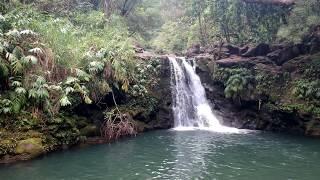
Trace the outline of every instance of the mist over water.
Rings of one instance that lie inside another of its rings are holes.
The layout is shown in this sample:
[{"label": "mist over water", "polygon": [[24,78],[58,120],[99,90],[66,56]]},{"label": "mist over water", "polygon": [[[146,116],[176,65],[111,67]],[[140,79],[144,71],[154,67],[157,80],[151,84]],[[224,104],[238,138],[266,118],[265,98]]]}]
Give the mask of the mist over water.
[{"label": "mist over water", "polygon": [[173,108],[175,128],[177,130],[189,130],[198,129],[218,132],[237,133],[241,131],[239,129],[233,128],[228,127],[221,125],[218,119],[214,114],[207,100],[204,87],[202,86],[200,78],[195,72],[196,62],[194,61],[189,62],[184,58],[169,57],[170,62],[171,66],[171,83],[173,103]]}]

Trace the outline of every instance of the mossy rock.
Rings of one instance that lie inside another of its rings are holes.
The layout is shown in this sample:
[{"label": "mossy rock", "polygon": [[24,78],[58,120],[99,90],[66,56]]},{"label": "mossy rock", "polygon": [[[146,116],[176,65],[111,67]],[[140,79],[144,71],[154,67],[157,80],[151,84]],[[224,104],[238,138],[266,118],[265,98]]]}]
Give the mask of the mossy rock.
[{"label": "mossy rock", "polygon": [[91,137],[98,136],[100,135],[100,131],[98,127],[95,125],[87,125],[87,126],[81,129],[80,131],[80,135],[82,136]]},{"label": "mossy rock", "polygon": [[76,120],[76,124],[79,129],[83,128],[89,125],[89,120],[88,119],[84,117],[80,117],[74,116],[74,117]]},{"label": "mossy rock", "polygon": [[33,157],[39,156],[40,155],[44,153],[44,148],[42,144],[42,139],[40,138],[29,138],[29,139],[18,141],[17,144],[15,151],[16,154],[27,154]]},{"label": "mossy rock", "polygon": [[6,140],[1,140],[0,143],[0,156],[7,155],[5,154],[13,153],[15,149],[16,143],[11,139],[4,139]]},{"label": "mossy rock", "polygon": [[139,132],[143,132],[151,128],[150,127],[150,126],[143,122],[139,121],[135,121],[136,130]]}]

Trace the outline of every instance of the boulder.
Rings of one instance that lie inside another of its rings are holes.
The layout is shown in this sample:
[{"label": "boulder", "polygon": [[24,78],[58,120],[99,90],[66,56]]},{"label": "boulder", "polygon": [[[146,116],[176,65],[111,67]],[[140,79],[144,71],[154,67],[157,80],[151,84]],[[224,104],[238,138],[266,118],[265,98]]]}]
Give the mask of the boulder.
[{"label": "boulder", "polygon": [[213,55],[209,54],[200,54],[202,55],[198,55],[193,58],[198,62],[199,61],[214,61],[215,59]]},{"label": "boulder", "polygon": [[248,46],[243,46],[245,47],[242,47],[238,50],[240,50],[240,54],[244,54],[251,48]]},{"label": "boulder", "polygon": [[194,55],[202,53],[201,52],[201,48],[200,44],[196,44],[194,45],[190,48],[187,50],[187,56],[191,56]]},{"label": "boulder", "polygon": [[227,50],[228,48],[228,53],[231,55],[239,55],[240,53],[240,48],[236,46],[229,44],[228,43],[225,47]]},{"label": "boulder", "polygon": [[302,47],[298,45],[294,45],[283,49],[279,49],[275,51],[268,54],[267,57],[273,61],[278,65],[282,65],[283,64],[291,59],[292,59],[302,54],[300,50],[301,48]]},{"label": "boulder", "polygon": [[320,52],[320,37],[315,37],[311,40],[310,45],[310,53],[312,54],[316,54],[314,53]]},{"label": "boulder", "polygon": [[309,122],[306,124],[306,128],[305,135],[317,137],[320,137],[320,118],[315,118],[313,119]]},{"label": "boulder", "polygon": [[32,157],[36,157],[44,153],[45,151],[45,150],[42,143],[42,139],[40,138],[29,138],[29,139],[18,141],[15,151],[16,154],[26,154]]},{"label": "boulder", "polygon": [[264,43],[261,43],[256,46],[257,47],[249,48],[249,50],[245,53],[241,55],[244,57],[248,57],[259,56],[263,56],[267,55],[270,51],[270,46],[268,44]]},{"label": "boulder", "polygon": [[223,59],[216,61],[216,64],[220,66],[221,67],[227,68],[238,67],[244,67],[249,68],[254,66],[254,63],[249,59],[251,58],[238,57],[237,55],[236,57],[232,57]]},{"label": "boulder", "polygon": [[136,130],[139,132],[144,132],[150,129],[151,129],[151,127],[145,123],[140,121],[135,121]]},{"label": "boulder", "polygon": [[95,125],[87,125],[87,126],[81,129],[80,132],[81,136],[91,137],[98,136],[100,135],[100,131],[98,127]]}]

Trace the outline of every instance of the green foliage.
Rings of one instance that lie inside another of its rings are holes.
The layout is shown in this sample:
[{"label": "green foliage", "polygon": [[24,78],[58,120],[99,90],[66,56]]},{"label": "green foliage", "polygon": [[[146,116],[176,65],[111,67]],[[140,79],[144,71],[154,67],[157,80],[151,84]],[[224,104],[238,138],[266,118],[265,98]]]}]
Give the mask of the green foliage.
[{"label": "green foliage", "polygon": [[234,68],[236,69],[228,68],[217,68],[213,75],[213,79],[216,81],[220,81],[220,82],[224,83],[225,89],[224,93],[227,98],[234,98],[232,99],[240,98],[251,93],[253,89],[255,84],[255,80],[253,75],[251,71],[245,68]]},{"label": "green foliage", "polygon": [[253,78],[252,75],[245,71],[242,72],[231,76],[228,80],[225,85],[226,86],[225,91],[224,91],[227,98],[231,98],[235,99],[235,98],[243,96],[246,93],[250,92],[253,88],[251,82]]},{"label": "green foliage", "polygon": [[166,22],[162,27],[160,32],[157,37],[153,40],[152,46],[156,48],[157,51],[161,51],[168,52],[172,51],[175,52],[180,52],[187,48],[188,40],[188,34],[189,28],[185,25],[183,23],[173,22]]},{"label": "green foliage", "polygon": [[320,100],[320,81],[318,80],[314,81],[310,81],[302,79],[298,81],[297,81],[295,86],[293,90],[293,94],[297,97],[301,99],[305,99],[309,101],[316,100]]},{"label": "green foliage", "polygon": [[219,28],[217,36],[222,36],[227,42],[241,43],[254,42],[252,43],[263,42],[269,42],[274,39],[279,25],[282,24],[283,19],[282,19],[285,14],[287,9],[279,6],[274,5],[270,5],[255,3],[247,3],[243,1],[239,0],[216,0],[203,5],[204,12],[202,13],[205,23],[207,20]]},{"label": "green foliage", "polygon": [[276,39],[276,35],[279,27],[286,21],[286,17],[290,10],[289,8],[276,5],[272,5],[260,3],[248,3],[242,0],[216,0],[212,1],[204,0],[187,0],[181,1],[160,1],[159,7],[165,9],[169,12],[164,12],[160,17],[162,18],[164,23],[152,42],[153,47],[155,47],[159,50],[170,51],[174,52],[183,50],[194,44],[210,45],[215,42],[220,41],[225,41],[238,44],[249,43],[270,42]]},{"label": "green foliage", "polygon": [[53,149],[54,146],[66,145],[71,145],[76,143],[79,141],[80,131],[77,129],[76,124],[76,119],[72,117],[64,116],[59,116],[61,117],[56,117],[49,120],[47,125],[49,133],[52,138],[51,140],[49,139],[51,145]]},{"label": "green foliage", "polygon": [[130,88],[128,93],[134,97],[145,97],[150,91],[160,80],[159,78],[158,80],[158,75],[161,66],[158,59],[153,59],[149,61],[148,62],[140,63],[136,65],[136,72],[133,78],[134,78],[133,84]]},{"label": "green foliage", "polygon": [[0,104],[0,113],[3,114],[8,114],[12,113],[13,109],[12,111],[12,101],[11,101],[8,99],[1,99]]},{"label": "green foliage", "polygon": [[297,112],[304,113],[309,113],[318,117],[320,117],[320,109],[319,107],[312,104],[302,104],[299,103],[295,104],[281,104],[279,109],[286,112],[293,113]]},{"label": "green foliage", "polygon": [[288,23],[282,26],[278,32],[278,36],[279,38],[296,42],[300,42],[305,34],[309,32],[310,28],[320,24],[320,2],[317,0],[297,0],[295,3],[294,7],[288,19]]}]

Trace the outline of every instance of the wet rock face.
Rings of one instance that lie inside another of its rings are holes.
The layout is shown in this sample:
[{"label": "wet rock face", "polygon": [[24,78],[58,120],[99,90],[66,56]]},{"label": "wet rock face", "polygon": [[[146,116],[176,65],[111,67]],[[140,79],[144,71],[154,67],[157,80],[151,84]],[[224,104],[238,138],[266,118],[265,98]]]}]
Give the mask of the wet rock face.
[{"label": "wet rock face", "polygon": [[155,113],[156,114],[154,120],[151,121],[148,125],[153,128],[156,129],[166,129],[171,128],[174,126],[174,122],[172,110],[171,106],[172,102],[171,85],[171,76],[170,63],[168,58],[163,58],[161,61],[160,79],[161,79],[159,83],[154,89],[155,96],[159,99],[159,103],[157,109]]},{"label": "wet rock face", "polygon": [[265,130],[283,132],[290,132],[304,134],[304,128],[302,121],[299,117],[294,114],[289,114],[282,112],[275,111],[271,111],[263,106],[259,108],[259,100],[256,96],[252,99],[244,100],[244,99],[239,102],[226,98],[224,92],[224,86],[222,83],[213,81],[211,77],[212,75],[210,69],[204,67],[209,66],[207,62],[202,61],[197,63],[199,63],[197,71],[203,83],[206,90],[207,97],[212,104],[212,107],[216,114],[220,117],[221,121],[224,125],[245,129],[261,130]]},{"label": "wet rock face", "polygon": [[[320,50],[313,56],[308,44],[301,43],[293,45],[270,45],[269,48],[265,45],[257,45],[260,47],[240,49],[240,53],[246,50],[247,56],[241,55],[232,55],[228,52],[219,59],[211,58],[203,58],[201,54],[196,56],[197,65],[197,71],[206,90],[207,97],[212,104],[212,107],[216,114],[219,115],[224,125],[247,129],[275,131],[278,132],[287,132],[320,137],[320,121],[318,112],[312,110],[308,107],[319,108],[316,100],[311,101],[304,99],[300,99],[293,93],[298,81],[307,82],[315,81],[320,78],[315,73],[308,75],[308,72],[315,72],[316,68],[312,68],[315,64],[319,64]],[[226,84],[233,71],[237,73],[249,72],[244,78],[251,78],[253,82],[251,86],[246,86],[243,93],[241,92],[236,98],[226,98],[225,94]],[[220,76],[216,80],[215,76]],[[229,77],[225,79],[225,75]]]}]

